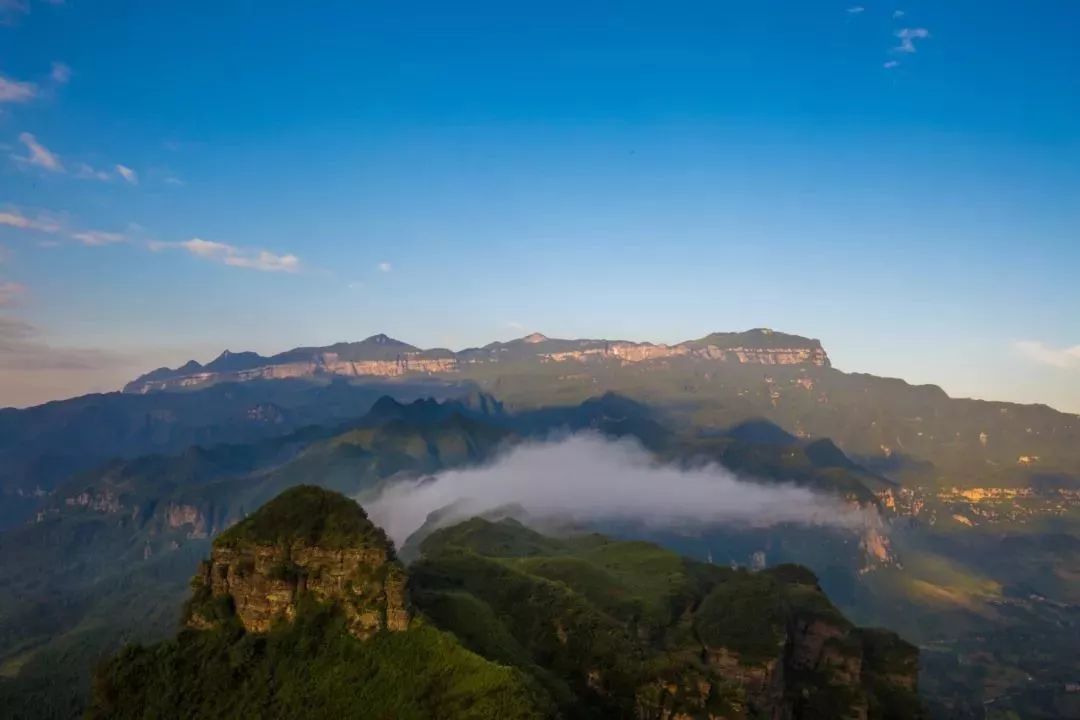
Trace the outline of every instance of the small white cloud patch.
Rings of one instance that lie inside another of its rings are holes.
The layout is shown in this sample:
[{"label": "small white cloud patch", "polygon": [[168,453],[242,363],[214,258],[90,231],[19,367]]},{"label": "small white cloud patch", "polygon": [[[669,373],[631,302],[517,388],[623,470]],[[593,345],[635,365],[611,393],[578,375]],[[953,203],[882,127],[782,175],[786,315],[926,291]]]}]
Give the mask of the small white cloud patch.
[{"label": "small white cloud patch", "polygon": [[915,53],[917,49],[914,41],[929,38],[930,34],[926,28],[903,28],[895,33],[896,37],[900,39],[900,45],[893,49],[898,52]]},{"label": "small white cloud patch", "polygon": [[1018,341],[1014,343],[1014,348],[1027,359],[1036,363],[1058,368],[1067,369],[1080,368],[1080,345],[1061,348],[1055,348],[1039,341]]},{"label": "small white cloud patch", "polygon": [[22,103],[30,100],[37,96],[38,92],[38,88],[34,83],[18,81],[0,75],[0,103]]},{"label": "small white cloud patch", "polygon": [[13,156],[17,161],[40,167],[51,172],[63,172],[63,166],[58,155],[49,150],[40,143],[32,133],[22,132],[19,136],[19,141],[27,148],[28,156]]},{"label": "small white cloud patch", "polygon": [[124,242],[127,238],[121,233],[90,230],[74,233],[72,237],[84,245],[96,247]]},{"label": "small white cloud patch", "polygon": [[50,233],[55,232],[60,228],[59,223],[45,216],[39,216],[36,218],[27,217],[23,212],[17,209],[10,209],[5,211],[0,211],[0,225],[21,229],[25,229]]},{"label": "small white cloud patch", "polygon": [[139,181],[136,171],[122,164],[115,165],[116,172],[120,175],[120,177],[128,183],[133,185],[137,185]]},{"label": "small white cloud patch", "polygon": [[180,248],[199,258],[233,267],[238,267],[267,272],[276,272],[295,273],[301,269],[300,259],[294,254],[279,254],[263,250],[248,249],[225,243],[196,238],[177,243],[171,243],[155,241],[147,244],[153,252],[173,248]]}]

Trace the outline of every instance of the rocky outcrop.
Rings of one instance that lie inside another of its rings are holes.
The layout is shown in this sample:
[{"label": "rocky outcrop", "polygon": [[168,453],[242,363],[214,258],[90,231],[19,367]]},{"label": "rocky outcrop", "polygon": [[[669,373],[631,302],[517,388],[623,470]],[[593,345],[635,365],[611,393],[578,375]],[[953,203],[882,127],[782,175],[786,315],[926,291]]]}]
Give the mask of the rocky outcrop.
[{"label": "rocky outcrop", "polygon": [[181,503],[169,503],[165,510],[164,523],[169,530],[186,530],[188,538],[207,538],[210,530],[206,515],[195,505]]},{"label": "rocky outcrop", "polygon": [[344,343],[322,348],[298,348],[268,358],[252,353],[226,353],[204,366],[193,360],[175,370],[160,368],[126,385],[125,392],[140,393],[195,388],[219,382],[240,382],[264,379],[313,378],[322,376],[395,378],[410,375],[452,375],[466,373],[469,367],[477,364],[527,362],[560,363],[613,363],[620,366],[657,364],[679,359],[738,364],[829,366],[829,359],[819,341],[764,329],[738,333],[715,333],[700,339],[672,345],[600,340],[561,340],[534,333],[518,340],[455,352],[441,349],[423,350],[383,335],[377,335],[357,343]]},{"label": "rocky outcrop", "polygon": [[[405,574],[401,567],[381,549],[326,549],[299,544],[285,547],[253,546],[238,548],[215,548],[210,559],[202,563],[195,581],[196,594],[202,593],[206,599],[228,598],[240,623],[248,632],[267,632],[277,620],[291,620],[295,617],[299,600],[305,594],[321,602],[336,604],[344,614],[350,631],[354,636],[365,638],[380,630],[400,631],[408,628],[409,618],[405,594]],[[202,628],[210,626],[213,620],[198,612],[192,612],[187,622],[193,627]]]},{"label": "rocky outcrop", "polygon": [[[371,523],[358,505],[342,496],[316,487],[303,486],[284,492],[247,519],[228,530],[215,541],[210,558],[202,563],[193,582],[194,595],[186,610],[186,625],[201,630],[236,619],[247,632],[265,633],[277,622],[294,620],[302,603],[308,600],[335,606],[343,615],[350,633],[362,639],[380,631],[403,631],[409,627],[410,615],[406,595],[406,576],[383,532]],[[173,515],[180,521],[190,520],[179,506]]]}]

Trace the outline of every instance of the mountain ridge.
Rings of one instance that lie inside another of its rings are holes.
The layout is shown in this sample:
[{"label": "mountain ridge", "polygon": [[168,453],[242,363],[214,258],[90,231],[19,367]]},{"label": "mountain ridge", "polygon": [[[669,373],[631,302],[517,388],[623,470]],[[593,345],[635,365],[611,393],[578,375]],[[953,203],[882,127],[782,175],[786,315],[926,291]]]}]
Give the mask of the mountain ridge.
[{"label": "mountain ridge", "polygon": [[192,389],[226,381],[242,381],[265,378],[334,376],[357,377],[396,377],[413,374],[458,374],[468,365],[534,360],[549,363],[609,361],[624,365],[684,358],[744,364],[832,366],[820,340],[774,331],[763,327],[741,332],[713,332],[701,338],[684,341],[673,345],[605,339],[558,339],[535,333],[517,339],[454,351],[444,348],[423,349],[380,333],[356,342],[341,342],[326,346],[299,347],[269,356],[247,351],[236,353],[227,350],[204,366],[193,359],[178,368],[158,368],[135,379],[124,387],[123,392],[143,394],[154,391]]}]

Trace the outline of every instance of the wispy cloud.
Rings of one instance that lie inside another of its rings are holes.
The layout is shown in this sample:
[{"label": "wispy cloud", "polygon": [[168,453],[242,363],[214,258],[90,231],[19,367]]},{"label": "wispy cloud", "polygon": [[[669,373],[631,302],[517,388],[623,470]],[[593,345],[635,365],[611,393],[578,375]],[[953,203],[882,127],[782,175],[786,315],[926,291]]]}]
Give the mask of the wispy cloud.
[{"label": "wispy cloud", "polygon": [[1060,368],[1080,368],[1080,344],[1071,347],[1057,348],[1052,347],[1040,341],[1018,341],[1014,343],[1014,348],[1022,355],[1035,363]]},{"label": "wispy cloud", "polygon": [[898,9],[893,12],[892,16],[895,20],[896,19],[902,18],[906,14],[904,10],[900,10]]},{"label": "wispy cloud", "polygon": [[862,6],[853,6],[846,9],[849,14],[862,14],[866,9]]},{"label": "wispy cloud", "polygon": [[117,164],[115,167],[116,171],[121,178],[130,184],[138,184],[139,180],[136,171],[122,164]]},{"label": "wispy cloud", "polygon": [[0,307],[6,307],[15,304],[25,293],[26,287],[19,283],[8,281],[0,281]]},{"label": "wispy cloud", "polygon": [[62,62],[54,61],[51,67],[50,77],[54,83],[61,85],[67,84],[71,77],[72,72],[69,66]]},{"label": "wispy cloud", "polygon": [[913,53],[917,50],[914,41],[928,38],[930,34],[926,28],[902,28],[894,34],[900,41],[900,45],[893,49],[898,52]]},{"label": "wispy cloud", "polygon": [[87,246],[102,246],[124,242],[127,238],[123,233],[88,230],[71,234],[72,238]]},{"label": "wispy cloud", "polygon": [[889,60],[884,63],[883,66],[886,69],[893,69],[899,66],[900,62],[893,60]]},{"label": "wispy cloud", "polygon": [[180,248],[197,257],[206,260],[234,267],[246,268],[266,272],[276,272],[295,273],[301,269],[300,259],[294,254],[279,254],[264,250],[248,249],[225,243],[195,238],[177,243],[161,242],[152,242],[148,244],[151,250],[157,251],[173,248]]},{"label": "wispy cloud", "polygon": [[117,178],[121,179],[129,184],[135,185],[139,184],[139,174],[132,168],[122,164],[115,164],[112,171],[94,167],[84,162],[75,163],[69,171],[61,160],[59,155],[46,147],[31,132],[22,132],[18,138],[26,149],[26,155],[10,155],[16,162],[25,165],[40,167],[51,172],[69,174],[75,178],[107,182]]},{"label": "wispy cloud", "polygon": [[63,172],[64,168],[58,156],[40,143],[32,133],[22,132],[19,136],[19,141],[27,148],[28,156],[13,156],[17,161],[40,167],[51,172]]},{"label": "wispy cloud", "polygon": [[89,179],[102,181],[106,181],[110,180],[112,176],[108,171],[96,169],[85,163],[81,163],[75,168],[74,177],[81,179]]},{"label": "wispy cloud", "polygon": [[22,211],[13,208],[6,210],[0,210],[0,225],[21,229],[33,230],[42,232],[53,233],[60,229],[60,223],[46,216],[40,215],[34,218],[27,217]]},{"label": "wispy cloud", "polygon": [[392,266],[390,262],[384,262],[386,261],[378,263],[377,267],[379,271],[384,273],[388,273],[392,271]]},{"label": "wispy cloud", "polygon": [[41,340],[37,328],[22,321],[8,317],[0,316],[0,368],[7,370],[28,370],[32,371],[55,370],[81,370],[96,369],[117,361],[120,356],[99,350],[61,347],[53,346]]},{"label": "wispy cloud", "polygon": [[38,87],[33,83],[14,80],[0,74],[0,103],[21,103],[26,102],[34,98],[38,95]]}]

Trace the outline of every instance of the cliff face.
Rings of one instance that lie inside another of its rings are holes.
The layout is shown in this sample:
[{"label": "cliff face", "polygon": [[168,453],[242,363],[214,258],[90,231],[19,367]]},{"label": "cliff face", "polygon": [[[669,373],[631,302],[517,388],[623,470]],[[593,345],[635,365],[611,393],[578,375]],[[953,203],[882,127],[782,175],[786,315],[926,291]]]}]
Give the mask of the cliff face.
[{"label": "cliff face", "polygon": [[358,343],[336,345],[325,348],[298,348],[268,358],[252,353],[227,353],[205,366],[193,361],[175,370],[162,368],[140,377],[125,387],[125,392],[142,393],[200,387],[224,381],[239,382],[260,379],[304,378],[323,376],[348,377],[397,377],[409,375],[438,375],[467,373],[469,366],[518,362],[564,363],[599,362],[627,365],[661,363],[676,359],[745,364],[830,366],[828,356],[817,340],[760,329],[741,333],[715,333],[703,338],[672,345],[601,340],[556,340],[537,334],[506,343],[496,343],[455,353],[444,349],[422,350],[379,334]]},{"label": "cliff face", "polygon": [[341,496],[316,487],[302,486],[287,491],[216,539],[210,559],[202,563],[192,583],[194,593],[186,613],[186,625],[205,630],[233,616],[248,632],[265,633],[279,620],[292,621],[303,598],[338,607],[351,634],[363,640],[381,630],[406,631],[410,620],[405,588],[405,574],[383,532],[369,522],[359,506]]},{"label": "cliff face", "polygon": [[[731,648],[738,641],[718,642],[705,640],[699,662],[687,666],[676,683],[659,680],[637,693],[638,718],[670,720],[700,718],[711,720],[732,715],[717,712],[716,695],[727,693],[731,706],[744,707],[750,717],[766,717],[775,720],[794,720],[824,717],[853,720],[870,720],[883,717],[914,718],[921,717],[917,697],[918,651],[889,632],[857,629],[840,617],[825,617],[794,608],[782,627],[774,655]],[[898,703],[891,715],[881,706],[888,698]]]},{"label": "cliff face", "polygon": [[[243,627],[250,632],[267,632],[276,620],[291,621],[296,615],[298,599],[306,593],[321,602],[333,604],[340,608],[353,635],[363,639],[380,630],[402,631],[408,628],[409,616],[405,594],[405,575],[400,566],[383,549],[329,549],[298,544],[282,547],[252,545],[239,548],[214,548],[210,560],[202,563],[193,584],[196,597],[203,603],[226,598]],[[201,610],[198,601],[193,607],[186,622],[193,628],[206,629],[216,621]]]}]

